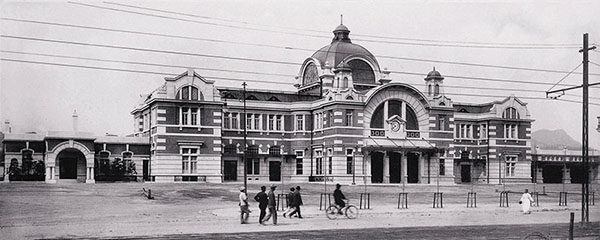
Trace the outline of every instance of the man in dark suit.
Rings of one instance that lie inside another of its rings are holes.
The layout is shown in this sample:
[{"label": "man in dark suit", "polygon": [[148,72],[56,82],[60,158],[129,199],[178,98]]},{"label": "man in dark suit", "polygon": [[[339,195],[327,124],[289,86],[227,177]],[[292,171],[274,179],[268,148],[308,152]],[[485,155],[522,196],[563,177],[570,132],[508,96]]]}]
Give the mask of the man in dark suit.
[{"label": "man in dark suit", "polygon": [[265,186],[261,186],[261,192],[257,193],[254,198],[259,204],[260,214],[259,219],[259,223],[263,224],[262,223],[262,219],[265,217],[266,213],[266,210],[268,201],[268,197],[265,191],[266,191],[266,187]]}]

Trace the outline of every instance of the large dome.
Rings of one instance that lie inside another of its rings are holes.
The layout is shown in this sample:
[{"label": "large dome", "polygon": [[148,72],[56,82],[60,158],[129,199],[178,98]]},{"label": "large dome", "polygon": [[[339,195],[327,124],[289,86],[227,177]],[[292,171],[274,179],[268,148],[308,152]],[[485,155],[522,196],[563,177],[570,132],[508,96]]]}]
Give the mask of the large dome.
[{"label": "large dome", "polygon": [[351,56],[355,56],[365,58],[377,69],[379,69],[378,63],[372,53],[371,53],[365,48],[357,44],[352,43],[349,37],[350,30],[344,25],[340,24],[333,32],[334,34],[334,38],[331,44],[323,47],[314,53],[311,57],[318,60],[321,66],[327,66],[333,67],[337,66],[340,62]]}]

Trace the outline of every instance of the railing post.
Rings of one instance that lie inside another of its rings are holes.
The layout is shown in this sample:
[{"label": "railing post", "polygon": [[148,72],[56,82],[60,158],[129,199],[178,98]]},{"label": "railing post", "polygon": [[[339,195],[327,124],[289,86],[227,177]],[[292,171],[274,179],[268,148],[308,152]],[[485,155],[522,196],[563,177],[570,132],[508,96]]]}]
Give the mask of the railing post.
[{"label": "railing post", "polygon": [[400,194],[399,192],[398,203],[398,208],[407,209],[408,207],[408,202],[407,193],[405,192],[401,192]]},{"label": "railing post", "polygon": [[468,192],[467,201],[467,208],[476,208],[477,206],[476,192]]},{"label": "railing post", "polygon": [[509,191],[501,191],[500,196],[500,207],[509,207],[508,197]]},{"label": "railing post", "polygon": [[559,195],[560,193],[559,200],[559,206],[567,206],[568,204],[567,195],[568,197],[568,192],[560,192]]},{"label": "railing post", "polygon": [[[360,199],[359,208],[362,209],[370,209],[370,193],[361,193],[360,195]],[[364,197],[364,202],[363,200]]]},{"label": "railing post", "polygon": [[443,192],[435,192],[434,195],[433,208],[443,208]]}]

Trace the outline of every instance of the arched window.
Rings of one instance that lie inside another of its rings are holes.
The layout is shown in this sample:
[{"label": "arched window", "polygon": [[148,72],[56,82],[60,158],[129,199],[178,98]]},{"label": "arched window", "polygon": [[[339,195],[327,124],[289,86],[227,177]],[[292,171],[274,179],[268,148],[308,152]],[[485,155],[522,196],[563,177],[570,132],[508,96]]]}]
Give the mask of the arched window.
[{"label": "arched window", "polygon": [[406,119],[405,117],[406,123],[406,129],[409,130],[418,130],[418,120],[415,113],[412,109],[411,107],[407,106],[406,109]]},{"label": "arched window", "polygon": [[379,105],[373,113],[370,124],[370,128],[383,128],[384,126],[384,105],[383,103]]},{"label": "arched window", "polygon": [[303,85],[306,85],[314,82],[318,82],[319,78],[318,74],[318,70],[315,64],[311,62],[305,67],[303,75]]},{"label": "arched window", "polygon": [[432,92],[432,86],[430,85],[428,85],[428,95],[431,96]]},{"label": "arched window", "polygon": [[511,107],[507,108],[506,108],[504,112],[502,117],[506,119],[520,119],[519,113],[518,112],[515,108]]},{"label": "arched window", "polygon": [[439,86],[437,83],[434,88],[434,96],[440,95],[439,94]]},{"label": "arched window", "polygon": [[203,100],[203,98],[201,92],[199,92],[198,88],[197,88],[193,86],[190,85],[182,87],[176,94],[176,99],[187,100]]},{"label": "arched window", "polygon": [[347,100],[353,100],[355,99],[351,96],[347,96],[346,99]]},{"label": "arched window", "polygon": [[370,65],[364,61],[359,59],[355,59],[350,61],[349,60],[348,64],[352,70],[352,74],[353,82],[356,83],[363,83],[374,84],[375,82],[375,77],[374,72]]},{"label": "arched window", "polygon": [[342,88],[348,88],[348,79],[349,78],[345,77],[344,76],[342,84]]},{"label": "arched window", "polygon": [[[406,121],[406,130],[419,130],[418,119],[413,109],[409,105],[402,101],[396,100],[389,100],[387,106],[388,118],[396,115],[402,118]],[[384,116],[384,110],[385,103],[381,103],[372,114],[370,125],[371,128],[384,128],[385,121]]]}]

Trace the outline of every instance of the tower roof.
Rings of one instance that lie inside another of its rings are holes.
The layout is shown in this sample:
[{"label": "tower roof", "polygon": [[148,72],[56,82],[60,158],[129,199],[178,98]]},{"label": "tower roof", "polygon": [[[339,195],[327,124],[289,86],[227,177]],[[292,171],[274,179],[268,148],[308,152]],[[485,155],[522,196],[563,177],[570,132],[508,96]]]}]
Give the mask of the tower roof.
[{"label": "tower roof", "polygon": [[425,78],[424,78],[426,81],[431,80],[443,80],[444,78],[439,72],[435,70],[435,67],[433,67],[433,70],[429,72]]}]

